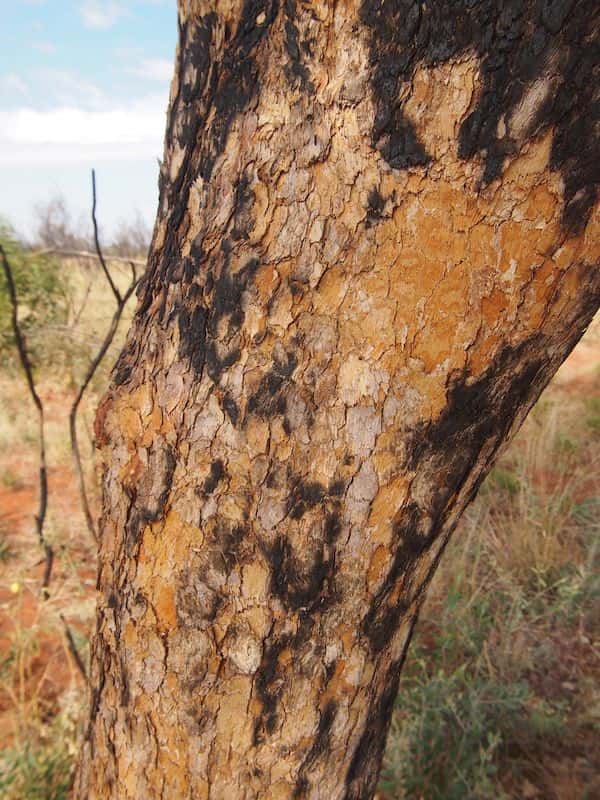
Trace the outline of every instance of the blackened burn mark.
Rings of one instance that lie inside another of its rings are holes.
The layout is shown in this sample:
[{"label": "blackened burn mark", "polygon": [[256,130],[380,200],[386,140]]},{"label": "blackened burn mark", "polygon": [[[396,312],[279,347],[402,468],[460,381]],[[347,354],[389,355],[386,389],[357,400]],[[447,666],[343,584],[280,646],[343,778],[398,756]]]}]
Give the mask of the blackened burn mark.
[{"label": "blackened burn mark", "polygon": [[550,168],[561,171],[565,186],[562,224],[573,234],[584,228],[595,201],[600,175],[597,124],[597,79],[599,31],[596,0],[445,0],[425,4],[417,0],[363,0],[359,15],[370,34],[371,83],[376,109],[371,141],[390,165],[397,169],[426,164],[431,159],[403,111],[399,90],[404,81],[410,81],[418,64],[435,65],[474,50],[480,59],[481,89],[476,106],[464,121],[459,132],[459,156],[467,160],[479,155],[484,161],[483,184],[487,184],[499,176],[506,156],[518,151],[520,144],[506,123],[536,79],[558,75],[545,100],[538,105],[524,134],[528,139],[553,128]]},{"label": "blackened burn mark", "polygon": [[251,213],[255,198],[254,191],[251,189],[249,176],[243,175],[238,180],[235,187],[234,209],[233,213],[234,219],[234,225],[231,234],[232,241],[235,241],[247,239],[252,226],[252,218]]},{"label": "blackened burn mark", "polygon": [[263,650],[263,654],[260,666],[256,674],[256,693],[262,705],[261,712],[255,723],[253,739],[255,746],[263,742],[266,736],[271,735],[275,732],[278,720],[278,707],[286,680],[283,672],[287,670],[287,666],[279,663],[280,657],[287,648],[291,649],[299,657],[303,646],[310,638],[314,622],[310,616],[304,615],[300,617],[296,633],[287,633],[275,638],[267,643]]},{"label": "blackened burn mark", "polygon": [[309,569],[300,565],[292,547],[287,539],[282,534],[267,552],[269,563],[272,571],[271,584],[271,591],[291,610],[297,610],[302,609],[311,610],[317,606],[322,605],[325,598],[323,592],[327,578],[333,578],[333,564],[331,559],[325,557],[323,546],[317,551]]},{"label": "blackened burn mark", "polygon": [[224,410],[227,414],[232,424],[236,427],[239,417],[239,409],[236,402],[230,394],[227,391],[223,396],[222,402],[222,406]]},{"label": "blackened burn mark", "polygon": [[[443,519],[452,501],[466,480],[484,445],[492,445],[492,454],[508,434],[515,412],[535,391],[544,359],[543,337],[538,333],[516,347],[506,347],[478,380],[470,383],[466,372],[456,376],[448,391],[446,407],[437,420],[419,426],[411,435],[407,467],[412,470],[425,461],[431,461],[430,469],[439,475],[439,485],[427,510],[428,521],[426,530],[422,529],[422,519],[425,515],[415,503],[404,509],[399,520],[394,524],[395,554],[389,572],[362,623],[362,632],[367,637],[374,652],[380,652],[389,644],[402,618],[417,598],[411,596],[413,567],[424,551],[429,548],[443,525]],[[395,599],[399,580],[404,582],[399,599]]]},{"label": "blackened burn mark", "polygon": [[248,400],[247,412],[265,419],[270,418],[279,413],[285,413],[285,398],[282,393],[284,389],[298,363],[296,356],[291,350],[285,354],[285,358],[274,358],[272,367],[262,378],[258,387]]},{"label": "blackened burn mark", "polygon": [[228,323],[226,336],[231,336],[239,330],[244,320],[244,315],[242,307],[242,296],[250,281],[256,273],[260,262],[255,258],[250,258],[243,268],[237,272],[232,274],[229,267],[229,259],[226,254],[221,272],[213,281],[212,288],[212,296],[210,304],[209,325],[210,334],[216,338],[219,334],[219,326],[222,319],[227,319]]},{"label": "blackened burn mark", "polygon": [[527,398],[535,395],[535,388],[544,375],[543,366],[547,358],[544,335],[537,333],[516,346],[505,346],[478,380],[470,381],[467,372],[460,372],[451,383],[447,393],[447,402],[439,419],[419,425],[412,435],[409,447],[408,469],[413,469],[424,460],[433,460],[433,469],[439,459],[440,482],[431,511],[436,519],[440,517],[448,502],[464,483],[483,446],[493,444],[493,453],[509,433],[515,411],[525,403]]},{"label": "blackened burn mark", "polygon": [[326,495],[326,488],[318,482],[311,482],[296,478],[293,483],[292,489],[287,499],[288,513],[292,519],[300,519],[307,510],[321,503]]},{"label": "blackened burn mark", "polygon": [[117,386],[121,385],[127,382],[131,376],[133,369],[133,365],[131,362],[132,353],[130,348],[126,344],[119,356],[114,368],[112,377],[113,383]]},{"label": "blackened burn mark", "polygon": [[291,489],[287,499],[287,511],[290,519],[299,520],[313,508],[319,507],[319,517],[323,519],[323,536],[309,554],[305,549],[300,553],[296,552],[289,538],[282,533],[272,544],[262,546],[271,570],[271,591],[291,611],[323,609],[335,602],[337,595],[335,585],[335,544],[342,530],[340,498],[329,493],[326,487],[317,482],[310,482],[292,477]]},{"label": "blackened burn mark", "polygon": [[[206,351],[206,366],[208,374],[214,382],[218,383],[223,373],[237,362],[240,356],[240,348],[235,339],[243,324],[245,317],[242,304],[242,296],[260,265],[256,258],[250,258],[243,268],[234,274],[230,270],[230,251],[226,239],[223,243],[223,261],[219,275],[215,278],[211,275],[207,288],[210,294],[208,320],[208,333]],[[222,327],[226,321],[226,328]]]},{"label": "blackened burn mark", "polygon": [[365,800],[372,797],[379,774],[392,712],[398,689],[400,675],[404,654],[399,660],[391,663],[384,677],[383,689],[380,695],[371,707],[367,720],[364,726],[364,732],[354,752],[346,778],[346,793],[343,800]]},{"label": "blackened burn mark", "polygon": [[366,226],[370,227],[377,223],[383,216],[386,201],[377,187],[373,187],[370,191],[368,196],[367,211]]},{"label": "blackened burn mark", "polygon": [[320,756],[328,756],[329,752],[330,732],[338,710],[338,705],[335,700],[329,699],[326,704],[320,715],[319,721],[312,746],[304,759],[300,768],[299,775],[294,791],[293,798],[303,798],[307,796],[310,784],[306,774],[318,760]]},{"label": "blackened burn mark", "polygon": [[202,488],[202,493],[204,496],[208,496],[214,492],[222,478],[225,476],[225,468],[222,459],[216,459],[211,464],[209,476],[206,479]]},{"label": "blackened burn mark", "polygon": [[198,375],[202,372],[206,357],[206,329],[208,316],[206,310],[201,304],[192,309],[185,307],[181,309],[178,316],[179,338],[179,356],[189,360],[191,366]]},{"label": "blackened burn mark", "polygon": [[[169,265],[180,259],[181,230],[188,207],[191,188],[199,174],[205,181],[209,181],[217,159],[224,151],[231,126],[236,117],[249,105],[260,89],[259,67],[256,56],[260,43],[268,33],[278,11],[278,0],[244,0],[238,25],[233,36],[223,30],[218,15],[212,12],[199,18],[194,16],[186,20],[179,30],[179,62],[177,70],[181,83],[169,114],[170,123],[166,135],[167,150],[171,152],[176,146],[185,150],[182,166],[174,180],[161,179],[159,208],[169,208],[165,246],[154,252],[139,294],[141,300],[138,316],[146,313],[164,281]],[[220,35],[225,39],[220,62],[214,59],[218,48],[211,46]],[[200,131],[205,132],[198,152],[198,142]],[[206,123],[212,113],[214,119],[209,127]],[[265,22],[256,24],[262,14]],[[180,123],[177,130],[173,124],[176,120]]]},{"label": "blackened burn mark", "polygon": [[[367,613],[361,622],[361,631],[368,641],[373,652],[378,653],[385,649],[398,629],[399,624],[409,607],[406,597],[410,590],[412,568],[421,555],[432,544],[435,529],[423,534],[420,528],[421,511],[415,503],[411,503],[402,511],[400,519],[395,522],[393,527],[394,539],[394,556],[392,564],[383,584],[377,592]],[[399,580],[404,580],[405,584],[399,598],[396,597]]]},{"label": "blackened burn mark", "polygon": [[310,43],[300,35],[296,0],[286,0],[284,7],[285,19],[284,27],[285,33],[284,43],[289,59],[285,67],[285,74],[292,86],[297,86],[304,93],[314,92],[314,86],[310,78],[310,74],[305,62],[305,58],[312,56]]},{"label": "blackened burn mark", "polygon": [[248,532],[245,526],[241,524],[231,524],[230,522],[220,521],[215,528],[215,541],[218,546],[218,552],[216,558],[221,560],[225,567],[227,574],[231,571],[235,565],[239,563],[243,555],[242,551],[244,543],[247,540]]},{"label": "blackened burn mark", "polygon": [[[234,37],[226,49],[222,62],[219,66],[219,78],[213,98],[213,106],[215,110],[214,122],[211,127],[208,150],[205,154],[201,166],[202,176],[205,180],[209,180],[217,156],[223,152],[231,125],[236,116],[246,108],[258,91],[260,86],[258,65],[255,57],[257,47],[267,34],[276,17],[279,4],[278,0],[245,0],[241,12],[240,21]],[[264,14],[264,22],[257,25],[257,19]]]},{"label": "blackened burn mark", "polygon": [[[150,450],[149,463],[138,480],[138,484],[133,487],[123,486],[130,502],[125,527],[128,552],[132,552],[137,545],[144,527],[162,517],[171,490],[172,480],[176,465],[176,458],[174,450],[169,445],[163,445]],[[156,494],[156,486],[160,486],[160,491]]]}]

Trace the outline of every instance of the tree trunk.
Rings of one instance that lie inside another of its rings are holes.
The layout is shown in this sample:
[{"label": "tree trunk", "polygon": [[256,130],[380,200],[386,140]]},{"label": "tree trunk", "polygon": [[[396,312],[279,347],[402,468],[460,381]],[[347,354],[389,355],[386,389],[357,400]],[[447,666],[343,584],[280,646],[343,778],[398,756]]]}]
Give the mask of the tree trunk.
[{"label": "tree trunk", "polygon": [[426,588],[457,521],[500,451],[591,320],[599,304],[597,154],[593,113],[595,2],[556,1],[316,2],[237,0],[179,0],[180,41],[170,104],[156,228],[137,315],[97,416],[96,435],[104,466],[98,621],[92,648],[92,703],[77,780],[78,798],[234,800],[305,798],[368,800],[374,793],[401,667]]}]

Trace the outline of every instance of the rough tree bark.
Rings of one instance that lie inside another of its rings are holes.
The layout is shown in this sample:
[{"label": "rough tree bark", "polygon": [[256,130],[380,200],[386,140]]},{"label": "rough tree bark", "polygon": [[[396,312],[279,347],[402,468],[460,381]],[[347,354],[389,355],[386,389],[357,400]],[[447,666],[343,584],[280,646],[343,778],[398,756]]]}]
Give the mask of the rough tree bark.
[{"label": "rough tree bark", "polygon": [[597,13],[594,0],[479,0],[302,2],[298,0],[179,0],[180,41],[169,110],[158,217],[137,315],[97,416],[96,434],[105,467],[97,631],[93,642],[91,712],[77,779],[78,798],[309,798],[365,800],[373,795],[403,659],[426,588],[457,521],[496,457],[589,323],[599,303],[596,107]]}]

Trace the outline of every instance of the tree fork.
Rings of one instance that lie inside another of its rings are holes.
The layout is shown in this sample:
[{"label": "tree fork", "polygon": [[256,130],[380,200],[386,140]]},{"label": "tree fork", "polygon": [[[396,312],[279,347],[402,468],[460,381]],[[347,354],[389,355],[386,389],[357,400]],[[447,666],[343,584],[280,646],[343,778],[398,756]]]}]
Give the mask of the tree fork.
[{"label": "tree fork", "polygon": [[158,216],[137,314],[96,418],[96,438],[104,466],[97,630],[92,644],[90,717],[76,781],[78,798],[240,798],[369,800],[375,789],[400,670],[425,591],[454,527],[497,456],[591,320],[599,304],[597,171],[599,162],[593,110],[596,86],[597,11],[593,2],[469,0],[354,2],[179,1],[180,40],[169,108]]}]

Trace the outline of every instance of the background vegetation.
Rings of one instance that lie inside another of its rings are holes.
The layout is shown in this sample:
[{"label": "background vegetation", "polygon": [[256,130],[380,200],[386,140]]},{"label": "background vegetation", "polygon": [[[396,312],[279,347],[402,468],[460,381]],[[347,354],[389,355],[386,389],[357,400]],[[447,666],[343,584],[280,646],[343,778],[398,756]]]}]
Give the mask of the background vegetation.
[{"label": "background vegetation", "polygon": [[[600,722],[599,658],[600,596],[598,535],[600,526],[600,324],[595,324],[551,385],[469,509],[434,581],[411,649],[395,711],[381,781],[381,797],[426,800],[485,800],[489,798],[540,798],[552,800],[589,800],[600,796],[598,738]],[[36,506],[37,424],[14,353],[5,284],[0,281],[0,794],[6,800],[68,798],[86,688],[65,633],[64,619],[85,662],[94,609],[95,548],[81,512],[69,444],[67,414],[75,389],[102,339],[114,311],[114,300],[96,261],[38,254],[45,248],[82,249],[90,243],[73,235],[58,214],[48,221],[35,248],[26,251],[4,226],[0,235],[14,268],[24,327],[46,409],[50,499],[46,531],[57,557],[48,600],[39,596],[43,561],[36,542],[32,516]],[[94,379],[79,421],[87,481],[95,486],[92,432],[93,411],[128,324],[133,302],[127,307],[118,336]],[[123,231],[112,253],[143,252],[146,240]],[[131,278],[127,266],[113,261],[110,266],[122,290]]]}]

